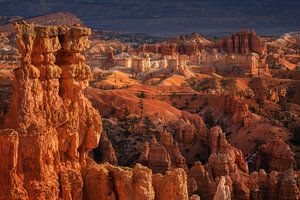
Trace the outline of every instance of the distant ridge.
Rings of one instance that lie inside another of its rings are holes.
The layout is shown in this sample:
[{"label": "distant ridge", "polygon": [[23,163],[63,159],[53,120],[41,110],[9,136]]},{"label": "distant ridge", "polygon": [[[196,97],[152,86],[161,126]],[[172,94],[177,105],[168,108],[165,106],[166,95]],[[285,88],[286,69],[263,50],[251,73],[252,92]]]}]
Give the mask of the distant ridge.
[{"label": "distant ridge", "polygon": [[10,23],[14,21],[20,20],[24,18],[20,16],[0,16],[0,26],[3,25]]},{"label": "distant ridge", "polygon": [[70,12],[56,12],[58,13],[53,13],[45,15],[41,15],[27,18],[21,19],[16,20],[0,26],[0,33],[8,35],[14,33],[13,23],[19,21],[23,20],[29,23],[34,23],[42,25],[68,25],[79,24],[83,26],[85,26],[83,22],[74,14]]}]

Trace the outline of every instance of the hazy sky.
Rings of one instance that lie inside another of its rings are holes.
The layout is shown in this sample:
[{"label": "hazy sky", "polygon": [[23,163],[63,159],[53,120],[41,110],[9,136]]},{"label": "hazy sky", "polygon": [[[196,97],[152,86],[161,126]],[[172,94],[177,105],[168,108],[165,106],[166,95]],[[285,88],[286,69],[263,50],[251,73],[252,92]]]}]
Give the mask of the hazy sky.
[{"label": "hazy sky", "polygon": [[165,0],[84,0],[52,0],[0,0],[0,15],[36,16],[54,12],[65,11],[70,11],[77,15],[89,26],[100,29],[107,29],[131,32],[146,32],[154,34],[169,34],[194,32],[200,32],[206,34],[220,34],[237,30],[241,28],[253,28],[263,34],[280,34],[287,31],[300,29],[300,0],[267,0],[263,1],[255,0]]}]

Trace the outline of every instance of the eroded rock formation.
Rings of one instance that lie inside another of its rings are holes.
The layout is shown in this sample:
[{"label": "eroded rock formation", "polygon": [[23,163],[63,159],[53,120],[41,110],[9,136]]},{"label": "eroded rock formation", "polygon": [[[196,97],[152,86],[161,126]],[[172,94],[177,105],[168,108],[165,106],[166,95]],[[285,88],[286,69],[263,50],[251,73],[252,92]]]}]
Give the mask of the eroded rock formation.
[{"label": "eroded rock formation", "polygon": [[[97,146],[102,130],[101,118],[91,104],[84,96],[82,91],[88,84],[91,74],[89,67],[84,64],[84,58],[81,54],[88,46],[88,37],[90,33],[90,29],[78,27],[48,27],[25,24],[16,24],[17,43],[21,58],[21,66],[15,70],[14,88],[11,106],[5,119],[4,128],[1,132],[6,133],[10,132],[9,137],[14,139],[11,151],[15,156],[6,159],[15,158],[15,167],[7,166],[9,170],[13,170],[16,176],[9,176],[4,171],[3,177],[23,180],[15,187],[22,188],[26,191],[21,198],[38,199],[56,199],[60,196],[71,196],[74,190],[81,190],[83,183],[80,171],[79,158],[83,163],[87,157],[88,152]],[[63,58],[54,55],[58,54],[64,54]],[[65,189],[60,193],[60,185]],[[16,183],[15,179],[11,181]]]},{"label": "eroded rock formation", "polygon": [[296,162],[294,158],[295,155],[290,148],[283,140],[279,139],[268,142],[267,144],[264,144],[260,147],[256,156],[256,168],[257,170],[261,169],[265,169],[268,172],[274,171],[278,171],[280,172],[285,171],[289,169],[295,169],[296,167]]},{"label": "eroded rock formation", "polygon": [[113,200],[118,199],[126,200],[139,199],[147,199],[151,200],[158,199],[164,199],[181,200],[188,199],[187,186],[187,177],[183,169],[178,169],[170,171],[165,175],[157,174],[153,174],[150,169],[139,164],[137,164],[132,168],[125,168],[112,166],[108,164],[101,165],[96,165],[90,166],[87,170],[85,178],[85,185],[84,190],[86,199],[109,199]]},{"label": "eroded rock formation", "polygon": [[300,197],[299,188],[297,184],[299,177],[299,175],[292,170],[287,171],[279,173],[274,171],[268,174],[263,170],[259,170],[261,171],[251,173],[249,182],[250,184],[251,195],[252,199],[281,199],[299,199]]},{"label": "eroded rock formation", "polygon": [[156,199],[167,199],[182,200],[186,200],[188,199],[187,188],[187,177],[183,169],[176,169],[172,171],[170,171],[164,176],[160,175],[162,174],[157,174],[153,176],[153,182],[154,188],[156,195]]},{"label": "eroded rock formation", "polygon": [[[254,199],[299,199],[299,188],[296,181],[299,179],[299,174],[291,169],[286,170],[290,164],[288,163],[285,169],[279,169],[284,172],[273,171],[268,174],[263,170],[252,172],[249,176],[248,167],[244,159],[242,154],[239,150],[227,143],[225,136],[221,129],[218,127],[213,127],[210,131],[209,137],[210,142],[211,154],[207,164],[195,163],[193,167],[189,170],[188,177],[196,182],[197,187],[189,190],[191,194],[194,192],[202,194],[206,199],[249,199],[247,200]],[[282,149],[280,144],[275,142],[267,145],[261,148],[275,149],[275,146],[279,146],[278,151],[285,155],[287,151]],[[271,161],[270,164],[276,162]]]},{"label": "eroded rock formation", "polygon": [[241,30],[241,31],[234,34],[230,37],[225,38],[220,41],[219,44],[222,49],[229,53],[233,53],[238,54],[238,53],[243,54],[248,54],[252,52],[255,52],[259,54],[264,54],[266,51],[266,47],[264,43],[262,38],[257,35],[254,31],[245,30]]},{"label": "eroded rock formation", "polygon": [[111,142],[108,138],[106,133],[104,131],[101,136],[99,144],[97,148],[93,150],[95,160],[98,162],[108,162],[113,165],[117,165],[118,163],[118,162],[115,150]]},{"label": "eroded rock formation", "polygon": [[217,187],[217,189],[216,193],[214,197],[214,200],[231,200],[231,192],[229,186],[225,185],[226,181],[224,176],[221,176],[219,183]]},{"label": "eroded rock formation", "polygon": [[155,138],[150,142],[149,146],[149,150],[148,165],[154,172],[164,172],[170,169],[171,165],[171,161],[170,156],[165,147],[165,146],[157,142]]},{"label": "eroded rock formation", "polygon": [[248,173],[248,166],[244,159],[242,152],[239,150],[230,145],[225,138],[225,135],[219,127],[213,127],[210,131],[209,137],[211,152],[211,154],[208,161],[209,165],[211,166],[215,176],[224,176],[229,174],[230,173],[238,173],[238,170],[239,171],[243,173]]},{"label": "eroded rock formation", "polygon": [[259,60],[259,55],[255,53],[244,55],[241,54],[227,55],[221,59],[219,63],[216,66],[216,70],[221,74],[227,75],[229,74],[237,76],[245,76],[243,75],[252,76],[257,76],[258,74]]},{"label": "eroded rock formation", "polygon": [[[104,164],[98,165],[89,156],[98,145],[102,130],[101,117],[84,95],[83,90],[88,86],[88,82],[91,77],[91,71],[85,63],[85,58],[81,53],[89,47],[88,37],[91,33],[90,29],[80,27],[75,25],[70,27],[62,27],[52,26],[48,27],[22,23],[16,24],[17,42],[21,57],[21,66],[15,70],[14,87],[11,106],[0,129],[0,153],[4,159],[0,167],[0,186],[1,190],[0,199],[114,199],[126,200],[137,199],[188,199],[187,182],[186,172],[182,169],[177,169],[167,172],[164,176],[159,174],[153,175],[151,170],[138,164],[133,168],[125,168]],[[107,156],[106,160],[116,162],[113,156]]]}]

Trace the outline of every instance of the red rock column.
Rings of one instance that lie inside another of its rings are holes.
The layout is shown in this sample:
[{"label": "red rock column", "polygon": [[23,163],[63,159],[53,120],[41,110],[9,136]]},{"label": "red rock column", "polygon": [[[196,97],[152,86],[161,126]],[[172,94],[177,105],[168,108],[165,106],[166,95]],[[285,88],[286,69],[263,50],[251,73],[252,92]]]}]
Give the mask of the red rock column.
[{"label": "red rock column", "polygon": [[0,195],[0,199],[26,199],[27,193],[24,189],[22,184],[21,179],[17,174],[18,154],[19,142],[18,133],[15,131],[6,129],[8,130],[0,130],[0,154],[2,159],[0,163],[0,186],[1,190]]},{"label": "red rock column", "polygon": [[91,104],[85,97],[82,91],[87,87],[92,76],[89,66],[85,64],[85,57],[80,53],[89,47],[89,43],[88,36],[92,33],[90,29],[73,26],[72,28],[62,27],[59,29],[60,41],[62,48],[59,52],[57,58],[57,64],[62,68],[62,76],[60,84],[61,94],[64,104],[68,111],[70,117],[69,121],[59,128],[59,149],[61,153],[61,158],[64,160],[77,160],[79,157],[84,158],[87,156],[88,152],[97,147],[102,130],[101,118],[97,111],[93,108]]},{"label": "red rock column", "polygon": [[14,87],[11,106],[5,120],[5,128],[12,128],[17,131],[19,143],[17,157],[17,176],[22,177],[22,181],[27,193],[23,198],[36,199],[57,199],[59,194],[58,171],[59,162],[58,143],[56,128],[62,124],[67,120],[63,103],[59,95],[59,84],[58,79],[60,75],[61,71],[58,66],[54,65],[55,58],[54,54],[60,47],[58,42],[57,27],[46,27],[33,25],[24,23],[25,24],[16,24],[16,39],[19,51],[21,55],[21,66],[14,71],[15,73]]}]

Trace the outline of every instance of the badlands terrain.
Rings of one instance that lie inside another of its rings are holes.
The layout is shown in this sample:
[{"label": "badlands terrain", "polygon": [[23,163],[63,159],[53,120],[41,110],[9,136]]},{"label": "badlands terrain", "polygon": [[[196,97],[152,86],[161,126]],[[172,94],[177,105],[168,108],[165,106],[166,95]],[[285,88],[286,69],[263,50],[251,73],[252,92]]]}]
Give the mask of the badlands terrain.
[{"label": "badlands terrain", "polygon": [[278,37],[263,37],[250,30],[241,30],[223,37],[206,38],[196,33],[168,38],[153,37],[143,34],[125,34],[87,28],[77,17],[70,13],[60,13],[21,20],[14,18],[2,17],[3,24],[0,28],[0,186],[0,199],[26,199],[146,200],[296,200],[300,199],[300,173],[298,169],[300,162],[300,32],[290,32]]}]

